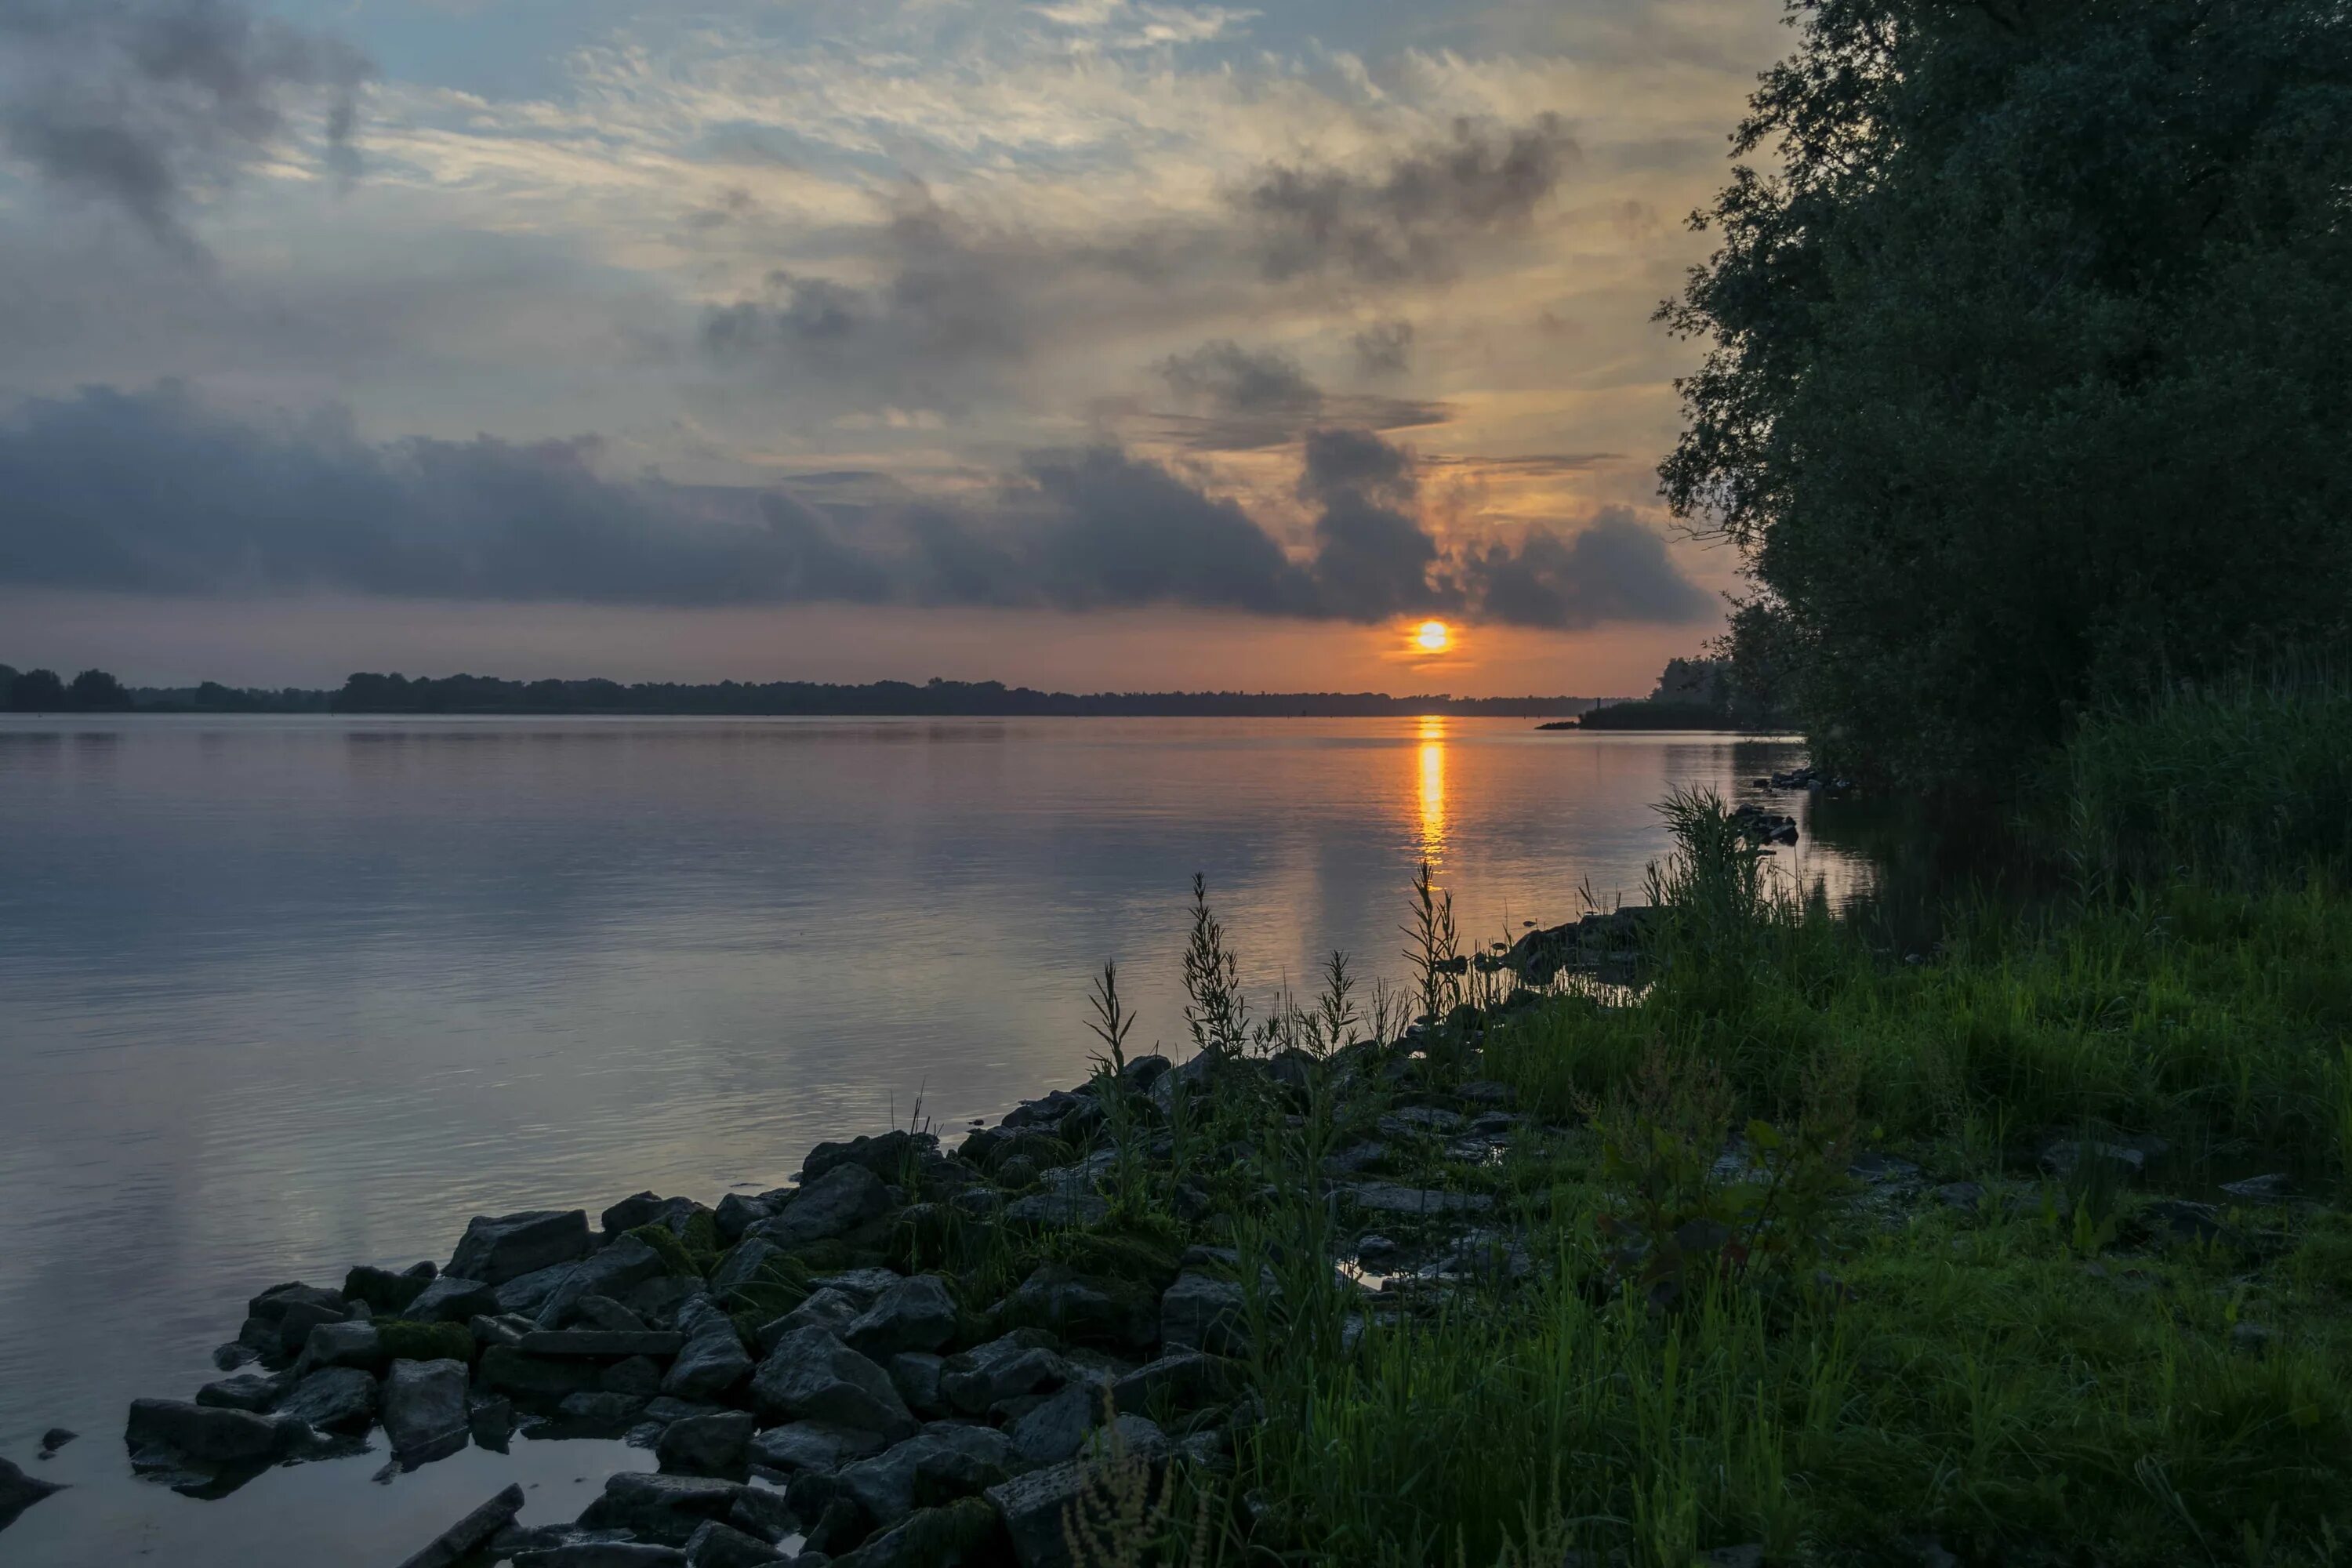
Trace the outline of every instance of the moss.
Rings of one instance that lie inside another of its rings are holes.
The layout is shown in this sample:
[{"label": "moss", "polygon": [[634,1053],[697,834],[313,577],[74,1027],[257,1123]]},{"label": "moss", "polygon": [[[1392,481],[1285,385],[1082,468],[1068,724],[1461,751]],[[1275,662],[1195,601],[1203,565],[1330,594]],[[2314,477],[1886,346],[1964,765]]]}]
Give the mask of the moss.
[{"label": "moss", "polygon": [[387,1320],[375,1322],[380,1348],[388,1358],[421,1361],[449,1359],[469,1363],[474,1358],[476,1344],[470,1331],[463,1325],[445,1322],[425,1322],[404,1320]]},{"label": "moss", "polygon": [[715,1266],[723,1248],[716,1226],[715,1214],[708,1210],[696,1210],[686,1221],[679,1239],[686,1252],[698,1262],[698,1271],[707,1275]]},{"label": "moss", "polygon": [[666,1271],[674,1276],[698,1279],[707,1277],[707,1262],[715,1261],[715,1257],[698,1262],[687,1247],[663,1225],[656,1221],[625,1233],[651,1247],[662,1259]]}]

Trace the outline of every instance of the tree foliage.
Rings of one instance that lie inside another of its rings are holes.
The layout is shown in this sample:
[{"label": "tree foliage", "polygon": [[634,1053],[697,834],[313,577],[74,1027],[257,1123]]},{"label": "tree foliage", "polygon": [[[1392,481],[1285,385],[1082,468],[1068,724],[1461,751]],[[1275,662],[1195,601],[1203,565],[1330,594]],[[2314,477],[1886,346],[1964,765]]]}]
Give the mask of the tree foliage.
[{"label": "tree foliage", "polygon": [[2344,638],[2352,574],[2352,11],[2335,0],[1790,0],[1801,45],[1764,79],[1734,140],[1742,165],[1698,224],[1719,234],[1719,249],[1660,314],[1675,331],[1710,342],[1703,368],[1682,384],[1687,429],[1661,473],[1678,515],[1743,547],[1760,593],[1735,622],[1735,645],[1790,679],[1801,718],[1838,766],[1929,786],[1996,777],[2061,736],[2084,703]]}]

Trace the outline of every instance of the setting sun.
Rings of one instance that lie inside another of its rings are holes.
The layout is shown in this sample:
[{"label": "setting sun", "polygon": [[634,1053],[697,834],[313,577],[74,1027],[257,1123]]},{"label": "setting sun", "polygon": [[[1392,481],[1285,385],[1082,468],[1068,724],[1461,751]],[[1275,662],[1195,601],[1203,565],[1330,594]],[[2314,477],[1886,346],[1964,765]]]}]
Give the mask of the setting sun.
[{"label": "setting sun", "polygon": [[1414,642],[1419,648],[1428,652],[1443,652],[1451,647],[1453,639],[1450,629],[1444,622],[1432,620],[1421,624],[1414,634]]}]

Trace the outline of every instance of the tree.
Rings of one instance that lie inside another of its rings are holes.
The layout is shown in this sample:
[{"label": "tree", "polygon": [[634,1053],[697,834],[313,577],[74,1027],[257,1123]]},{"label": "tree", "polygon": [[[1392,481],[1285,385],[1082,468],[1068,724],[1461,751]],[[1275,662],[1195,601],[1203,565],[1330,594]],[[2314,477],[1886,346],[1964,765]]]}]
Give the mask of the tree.
[{"label": "tree", "polygon": [[1719,232],[1720,247],[1661,317],[1711,346],[1700,371],[1681,384],[1687,428],[1661,470],[1669,504],[1696,528],[1739,544],[1761,592],[1734,625],[1734,657],[1781,669],[1802,722],[1838,767],[1930,787],[2008,777],[2088,701],[2346,638],[2352,595],[2352,15],[2336,0],[1791,0],[1801,47],[1765,78],[1735,139],[1736,156],[1778,151],[1778,171],[1741,167],[1698,225]]},{"label": "tree", "polygon": [[65,687],[56,672],[44,668],[34,668],[16,677],[10,694],[10,708],[17,711],[52,711],[63,710],[68,706]]},{"label": "tree", "polygon": [[78,673],[66,690],[69,705],[78,710],[95,711],[129,710],[132,705],[130,695],[113,675],[99,669],[92,668]]}]

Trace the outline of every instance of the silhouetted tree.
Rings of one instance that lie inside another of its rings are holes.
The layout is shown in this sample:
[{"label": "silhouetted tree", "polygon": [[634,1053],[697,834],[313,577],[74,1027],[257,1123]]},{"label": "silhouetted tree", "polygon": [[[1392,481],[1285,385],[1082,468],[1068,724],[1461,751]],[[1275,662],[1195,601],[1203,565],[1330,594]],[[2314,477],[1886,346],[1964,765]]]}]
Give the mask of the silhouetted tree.
[{"label": "silhouetted tree", "polygon": [[18,711],[55,711],[64,710],[68,705],[65,686],[56,672],[44,668],[34,668],[16,677],[10,694],[10,708]]},{"label": "silhouetted tree", "polygon": [[67,689],[68,704],[76,710],[88,711],[127,710],[132,706],[130,695],[112,674],[91,668],[78,674]]}]

